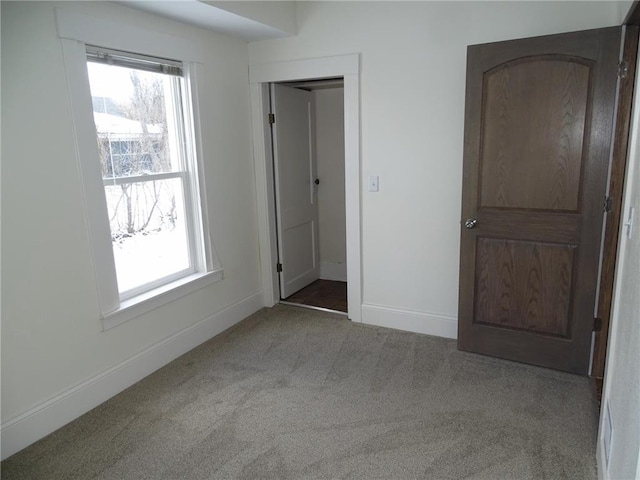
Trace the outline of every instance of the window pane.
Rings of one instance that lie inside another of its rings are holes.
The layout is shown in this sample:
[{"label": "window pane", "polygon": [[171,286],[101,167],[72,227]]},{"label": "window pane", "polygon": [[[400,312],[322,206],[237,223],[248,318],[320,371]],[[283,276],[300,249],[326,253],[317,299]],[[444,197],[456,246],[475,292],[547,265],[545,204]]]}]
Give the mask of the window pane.
[{"label": "window pane", "polygon": [[87,64],[102,172],[110,224],[116,274],[121,298],[133,296],[194,271],[189,250],[189,233],[183,187],[184,175],[152,180],[154,174],[185,172],[184,151],[184,128],[181,93],[182,89],[182,78],[162,73],[87,61]]},{"label": "window pane", "polygon": [[88,62],[88,70],[103,178],[110,178],[179,171],[183,170],[181,159],[181,147],[179,139],[184,138],[178,134],[181,116],[178,84],[182,79],[173,76],[123,67]]},{"label": "window pane", "polygon": [[124,292],[185,270],[190,268],[190,264],[182,183],[181,177],[171,179],[106,186],[105,190],[110,222],[117,277],[120,292]]}]

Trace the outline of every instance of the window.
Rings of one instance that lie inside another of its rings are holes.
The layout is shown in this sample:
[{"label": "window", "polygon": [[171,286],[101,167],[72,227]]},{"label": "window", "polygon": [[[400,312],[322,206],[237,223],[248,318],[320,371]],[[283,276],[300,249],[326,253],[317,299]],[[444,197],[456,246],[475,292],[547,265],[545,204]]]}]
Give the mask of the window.
[{"label": "window", "polygon": [[200,145],[197,83],[201,53],[197,46],[184,39],[58,9],[56,13],[74,122],[77,157],[84,189],[84,202],[103,330],[113,327],[220,280],[223,272],[210,239],[206,195],[203,181],[202,150]]},{"label": "window", "polygon": [[124,300],[197,271],[192,252],[201,242],[193,225],[194,209],[188,189],[191,162],[187,159],[182,62],[138,56],[94,47],[87,47],[87,64],[102,177],[109,220],[114,260],[120,299]]}]

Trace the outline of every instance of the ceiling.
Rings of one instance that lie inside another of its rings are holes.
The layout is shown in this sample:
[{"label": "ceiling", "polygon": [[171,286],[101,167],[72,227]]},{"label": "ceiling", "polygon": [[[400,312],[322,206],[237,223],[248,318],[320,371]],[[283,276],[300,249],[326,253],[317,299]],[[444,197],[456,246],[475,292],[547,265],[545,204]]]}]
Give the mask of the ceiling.
[{"label": "ceiling", "polygon": [[116,2],[134,9],[141,10],[231,36],[248,41],[253,41],[285,37],[291,34],[269,25],[198,0],[149,1],[131,0],[121,0]]}]

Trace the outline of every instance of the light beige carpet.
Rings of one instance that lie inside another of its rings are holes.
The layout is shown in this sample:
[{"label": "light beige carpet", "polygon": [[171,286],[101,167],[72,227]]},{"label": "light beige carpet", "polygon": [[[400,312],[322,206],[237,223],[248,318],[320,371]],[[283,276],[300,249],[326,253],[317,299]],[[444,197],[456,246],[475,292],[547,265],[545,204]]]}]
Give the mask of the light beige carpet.
[{"label": "light beige carpet", "polygon": [[312,479],[348,478],[353,479],[595,479],[596,408],[587,378],[456,351],[455,341],[354,324],[343,317],[294,307],[281,306],[263,310],[187,354],[72,423],[1,463],[3,479]]}]

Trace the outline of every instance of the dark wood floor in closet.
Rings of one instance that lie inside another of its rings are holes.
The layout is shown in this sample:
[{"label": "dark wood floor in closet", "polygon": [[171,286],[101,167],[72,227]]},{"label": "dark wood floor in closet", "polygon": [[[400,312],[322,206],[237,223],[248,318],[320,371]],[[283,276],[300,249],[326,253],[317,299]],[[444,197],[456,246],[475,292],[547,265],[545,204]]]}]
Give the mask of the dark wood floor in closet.
[{"label": "dark wood floor in closet", "polygon": [[343,312],[347,312],[347,282],[324,280],[318,280],[285,299],[288,302],[317,307]]}]

